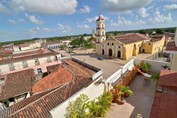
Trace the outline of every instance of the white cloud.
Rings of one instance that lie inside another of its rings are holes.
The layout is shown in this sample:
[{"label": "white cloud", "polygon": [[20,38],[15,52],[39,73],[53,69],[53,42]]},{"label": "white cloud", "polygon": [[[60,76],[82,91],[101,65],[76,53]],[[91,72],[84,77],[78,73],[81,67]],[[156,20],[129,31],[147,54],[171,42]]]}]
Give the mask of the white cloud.
[{"label": "white cloud", "polygon": [[177,10],[177,4],[173,4],[169,5],[166,5],[163,7],[167,10],[174,11],[172,10]]},{"label": "white cloud", "polygon": [[90,13],[91,12],[91,8],[89,6],[85,5],[86,6],[82,6],[84,7],[80,9],[79,12],[82,13]]},{"label": "white cloud", "polygon": [[140,17],[144,18],[149,16],[148,12],[147,14],[147,9],[146,8],[142,8],[140,9],[139,9],[138,13],[140,16]]},{"label": "white cloud", "polygon": [[50,28],[43,28],[44,31],[49,32],[55,31]]},{"label": "white cloud", "polygon": [[110,26],[112,27],[125,26],[133,26],[140,25],[144,25],[147,23],[145,21],[141,20],[132,21],[124,18],[125,17],[118,17],[118,21],[115,22],[111,20]]},{"label": "white cloud", "polygon": [[71,31],[71,27],[69,25],[65,25],[58,23],[57,26],[58,24],[58,28],[62,33],[66,33]]},{"label": "white cloud", "polygon": [[[96,22],[96,21],[98,17],[99,16],[97,16],[90,18],[86,18],[86,21],[89,22]],[[101,15],[105,20],[109,20],[109,18],[105,16]]]},{"label": "white cloud", "polygon": [[156,11],[153,16],[150,20],[151,23],[164,23],[171,22],[173,19],[170,13],[167,15],[166,16],[161,14],[159,11]]},{"label": "white cloud", "polygon": [[16,21],[12,19],[9,19],[8,22],[14,24],[16,23]]},{"label": "white cloud", "polygon": [[104,0],[102,4],[102,9],[114,12],[124,11],[131,10],[135,9],[140,8],[150,3],[152,0]]},{"label": "white cloud", "polygon": [[36,33],[40,31],[40,28],[38,27],[33,28],[35,29],[29,29],[28,31],[31,33]]},{"label": "white cloud", "polygon": [[26,12],[25,15],[29,20],[30,21],[33,23],[38,24],[39,25],[45,23],[41,20],[39,20],[33,15],[28,15]]},{"label": "white cloud", "polygon": [[22,18],[17,19],[18,22],[24,22],[24,19]]},{"label": "white cloud", "polygon": [[8,12],[7,8],[0,3],[0,13],[8,13]]},{"label": "white cloud", "polygon": [[78,22],[77,26],[78,28],[83,29],[89,29],[91,27],[89,25],[85,24],[79,24]]},{"label": "white cloud", "polygon": [[75,12],[76,10],[77,4],[77,0],[44,0],[46,1],[42,0],[10,0],[6,1],[4,1],[4,4],[9,7],[13,10],[17,12],[21,12],[22,11],[34,13],[49,15],[56,15],[67,14],[71,14]]}]

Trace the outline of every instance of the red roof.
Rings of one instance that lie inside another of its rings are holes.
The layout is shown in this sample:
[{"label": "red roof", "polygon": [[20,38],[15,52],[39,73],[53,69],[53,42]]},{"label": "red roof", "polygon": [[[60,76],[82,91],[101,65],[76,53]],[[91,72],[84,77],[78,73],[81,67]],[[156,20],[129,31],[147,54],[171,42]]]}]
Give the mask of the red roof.
[{"label": "red roof", "polygon": [[67,69],[62,66],[61,66],[58,68],[53,72],[39,81],[39,82],[36,83],[32,89],[32,91],[34,94],[37,93],[52,89],[53,88],[55,88],[57,86],[62,85],[71,81],[73,77],[72,73],[70,73]]},{"label": "red roof", "polygon": [[0,92],[0,100],[5,100],[12,97],[26,93],[31,91],[31,87],[35,79],[35,77],[34,70],[32,69],[28,69],[26,70],[25,70],[13,73],[7,74],[5,78],[4,77],[5,81],[4,84],[0,87],[1,91]]},{"label": "red roof", "polygon": [[115,39],[121,42],[126,44],[140,41],[149,40],[149,37],[146,36],[138,33],[131,33],[123,35],[116,37],[115,38]]},{"label": "red roof", "polygon": [[172,95],[163,93],[156,93],[155,96],[153,104],[151,109],[150,118],[177,118],[177,97],[176,95]]},{"label": "red roof", "polygon": [[[50,109],[51,110],[73,95],[74,94],[83,88],[87,86],[91,83],[93,82],[91,78],[92,77],[91,72],[92,74],[96,73],[87,67],[83,65],[73,61],[74,60],[67,60],[66,63],[64,61],[63,66],[72,73],[74,74],[74,78],[68,83],[57,87],[48,91],[43,92],[32,96],[18,103],[13,105],[6,109],[2,111],[0,111],[0,114],[2,118],[30,118],[28,117],[37,118],[47,118],[51,117],[50,113]],[[89,72],[86,70],[90,70]]]},{"label": "red roof", "polygon": [[161,70],[160,74],[160,78],[158,82],[158,86],[164,86],[173,87],[177,87],[177,71],[167,70]]},{"label": "red roof", "polygon": [[177,48],[174,41],[172,42],[170,42],[167,44],[166,51],[177,51]]},{"label": "red roof", "polygon": [[104,20],[104,19],[100,14],[98,18],[96,21]]}]

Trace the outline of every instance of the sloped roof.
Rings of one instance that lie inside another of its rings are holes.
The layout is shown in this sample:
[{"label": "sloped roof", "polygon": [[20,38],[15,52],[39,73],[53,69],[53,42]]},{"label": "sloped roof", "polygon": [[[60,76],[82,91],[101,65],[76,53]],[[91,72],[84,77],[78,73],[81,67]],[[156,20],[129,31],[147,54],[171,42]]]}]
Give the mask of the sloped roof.
[{"label": "sloped roof", "polygon": [[61,66],[58,68],[53,72],[47,76],[38,81],[33,87],[32,90],[33,94],[40,92],[42,92],[48,90],[49,90],[56,87],[57,86],[62,85],[71,81],[73,77],[72,73],[71,73],[66,69],[62,66]]},{"label": "sloped roof", "polygon": [[154,101],[151,109],[150,118],[177,118],[177,97],[176,95],[172,95],[163,93],[157,93],[156,91]]},{"label": "sloped roof", "polygon": [[176,87],[177,89],[177,71],[167,70],[161,70],[160,75],[160,77],[157,85],[160,86],[161,86]]},{"label": "sloped roof", "polygon": [[173,42],[169,42],[166,47],[166,51],[177,51],[177,48],[174,41]]},{"label": "sloped roof", "polygon": [[150,40],[149,37],[146,36],[138,33],[131,33],[127,34],[115,37],[115,39],[125,44],[134,43],[135,42],[147,40]]},{"label": "sloped roof", "polygon": [[165,35],[156,35],[152,36],[152,37],[150,41],[152,42],[156,42],[161,40],[164,36]]},{"label": "sloped roof", "polygon": [[29,69],[25,70],[13,73],[7,74],[5,78],[5,81],[1,88],[0,95],[0,100],[4,100],[21,94],[26,93],[31,91],[32,86],[35,74],[34,75],[34,70],[32,69]]},{"label": "sloped roof", "polygon": [[[26,99],[12,106],[1,112],[1,114],[2,118],[26,118],[30,117],[35,118],[47,118],[51,117],[49,112],[54,108],[63,102],[74,94],[80,90],[84,87],[88,86],[92,81],[91,76],[90,74],[85,74],[88,72],[77,67],[73,66],[67,62],[62,65],[75,75],[73,79],[68,83],[67,83],[62,86],[57,87],[48,91],[47,91],[44,93],[37,94]],[[80,66],[82,66],[81,64]],[[83,67],[84,69],[84,66]]]}]

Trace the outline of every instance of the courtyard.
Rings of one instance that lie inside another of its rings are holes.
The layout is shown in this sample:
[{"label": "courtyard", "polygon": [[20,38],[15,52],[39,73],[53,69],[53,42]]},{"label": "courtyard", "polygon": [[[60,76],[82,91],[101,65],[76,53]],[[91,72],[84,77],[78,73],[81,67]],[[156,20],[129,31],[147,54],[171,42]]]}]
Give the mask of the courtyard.
[{"label": "courtyard", "polygon": [[150,113],[153,100],[155,93],[156,81],[155,83],[152,79],[149,85],[146,84],[143,79],[145,77],[137,75],[136,78],[130,86],[130,87],[134,93],[134,95],[129,97],[126,100],[125,98],[125,103],[123,105],[119,105],[115,103],[112,103],[111,108],[111,110],[107,113],[105,118],[149,118]]}]

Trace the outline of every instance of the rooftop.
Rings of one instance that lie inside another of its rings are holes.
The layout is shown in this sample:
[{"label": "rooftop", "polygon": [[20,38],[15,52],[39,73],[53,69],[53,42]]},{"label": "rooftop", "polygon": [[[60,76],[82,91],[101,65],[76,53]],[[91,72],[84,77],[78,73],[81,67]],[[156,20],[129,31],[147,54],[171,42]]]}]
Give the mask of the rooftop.
[{"label": "rooftop", "polygon": [[176,87],[177,87],[177,71],[167,70],[161,70],[160,74],[160,78],[157,85],[160,86]]},{"label": "rooftop", "polygon": [[152,37],[150,41],[152,42],[156,42],[161,40],[164,36],[162,35],[156,35],[152,36]]},{"label": "rooftop", "polygon": [[4,83],[0,86],[1,91],[0,92],[0,100],[4,100],[18,95],[26,93],[31,91],[32,85],[32,81],[34,78],[34,70],[32,69],[28,69],[26,70],[25,70],[14,73],[7,74],[4,79]]},{"label": "rooftop", "polygon": [[151,109],[150,118],[177,118],[177,97],[176,95],[172,95],[163,93],[157,93],[156,91],[154,101]]},{"label": "rooftop", "polygon": [[62,85],[71,81],[73,77],[72,73],[71,73],[65,68],[61,65],[62,66],[60,66],[53,72],[47,76],[40,80],[33,86],[32,90],[33,94],[40,92],[43,92],[51,89],[56,87],[60,85]]},{"label": "rooftop", "polygon": [[[92,81],[91,77],[93,76],[89,75],[92,73],[93,74],[94,72],[86,67],[72,60],[68,60],[63,63],[63,64],[65,68],[62,69],[67,69],[66,72],[69,73],[70,72],[74,74],[74,78],[69,82],[61,86],[61,85],[56,86],[53,88],[44,92],[37,94],[34,95],[12,106],[11,106],[0,113],[2,117],[3,118],[9,117],[10,118],[23,117],[21,118],[28,117],[48,118],[50,117],[50,115],[49,111],[57,106],[63,102],[78,91],[84,87],[85,87],[91,83]],[[56,80],[57,79],[49,79],[51,80],[54,82],[56,82],[52,80]],[[90,70],[88,73],[87,70]],[[44,85],[46,84],[45,82]],[[77,64],[77,68],[76,66]]]},{"label": "rooftop", "polygon": [[177,51],[177,48],[174,41],[173,42],[169,42],[166,47],[166,51],[170,52],[175,51]]},{"label": "rooftop", "polygon": [[45,53],[33,55],[23,56],[18,57],[20,58],[16,58],[4,60],[0,60],[0,64],[11,63],[20,61],[34,59],[48,56],[53,56],[59,54],[55,52],[48,52],[50,53]]},{"label": "rooftop", "polygon": [[138,33],[128,33],[130,34],[126,34],[121,36],[115,37],[115,39],[123,43],[127,44],[131,43],[136,42],[147,40],[150,40],[149,37],[146,36]]}]

